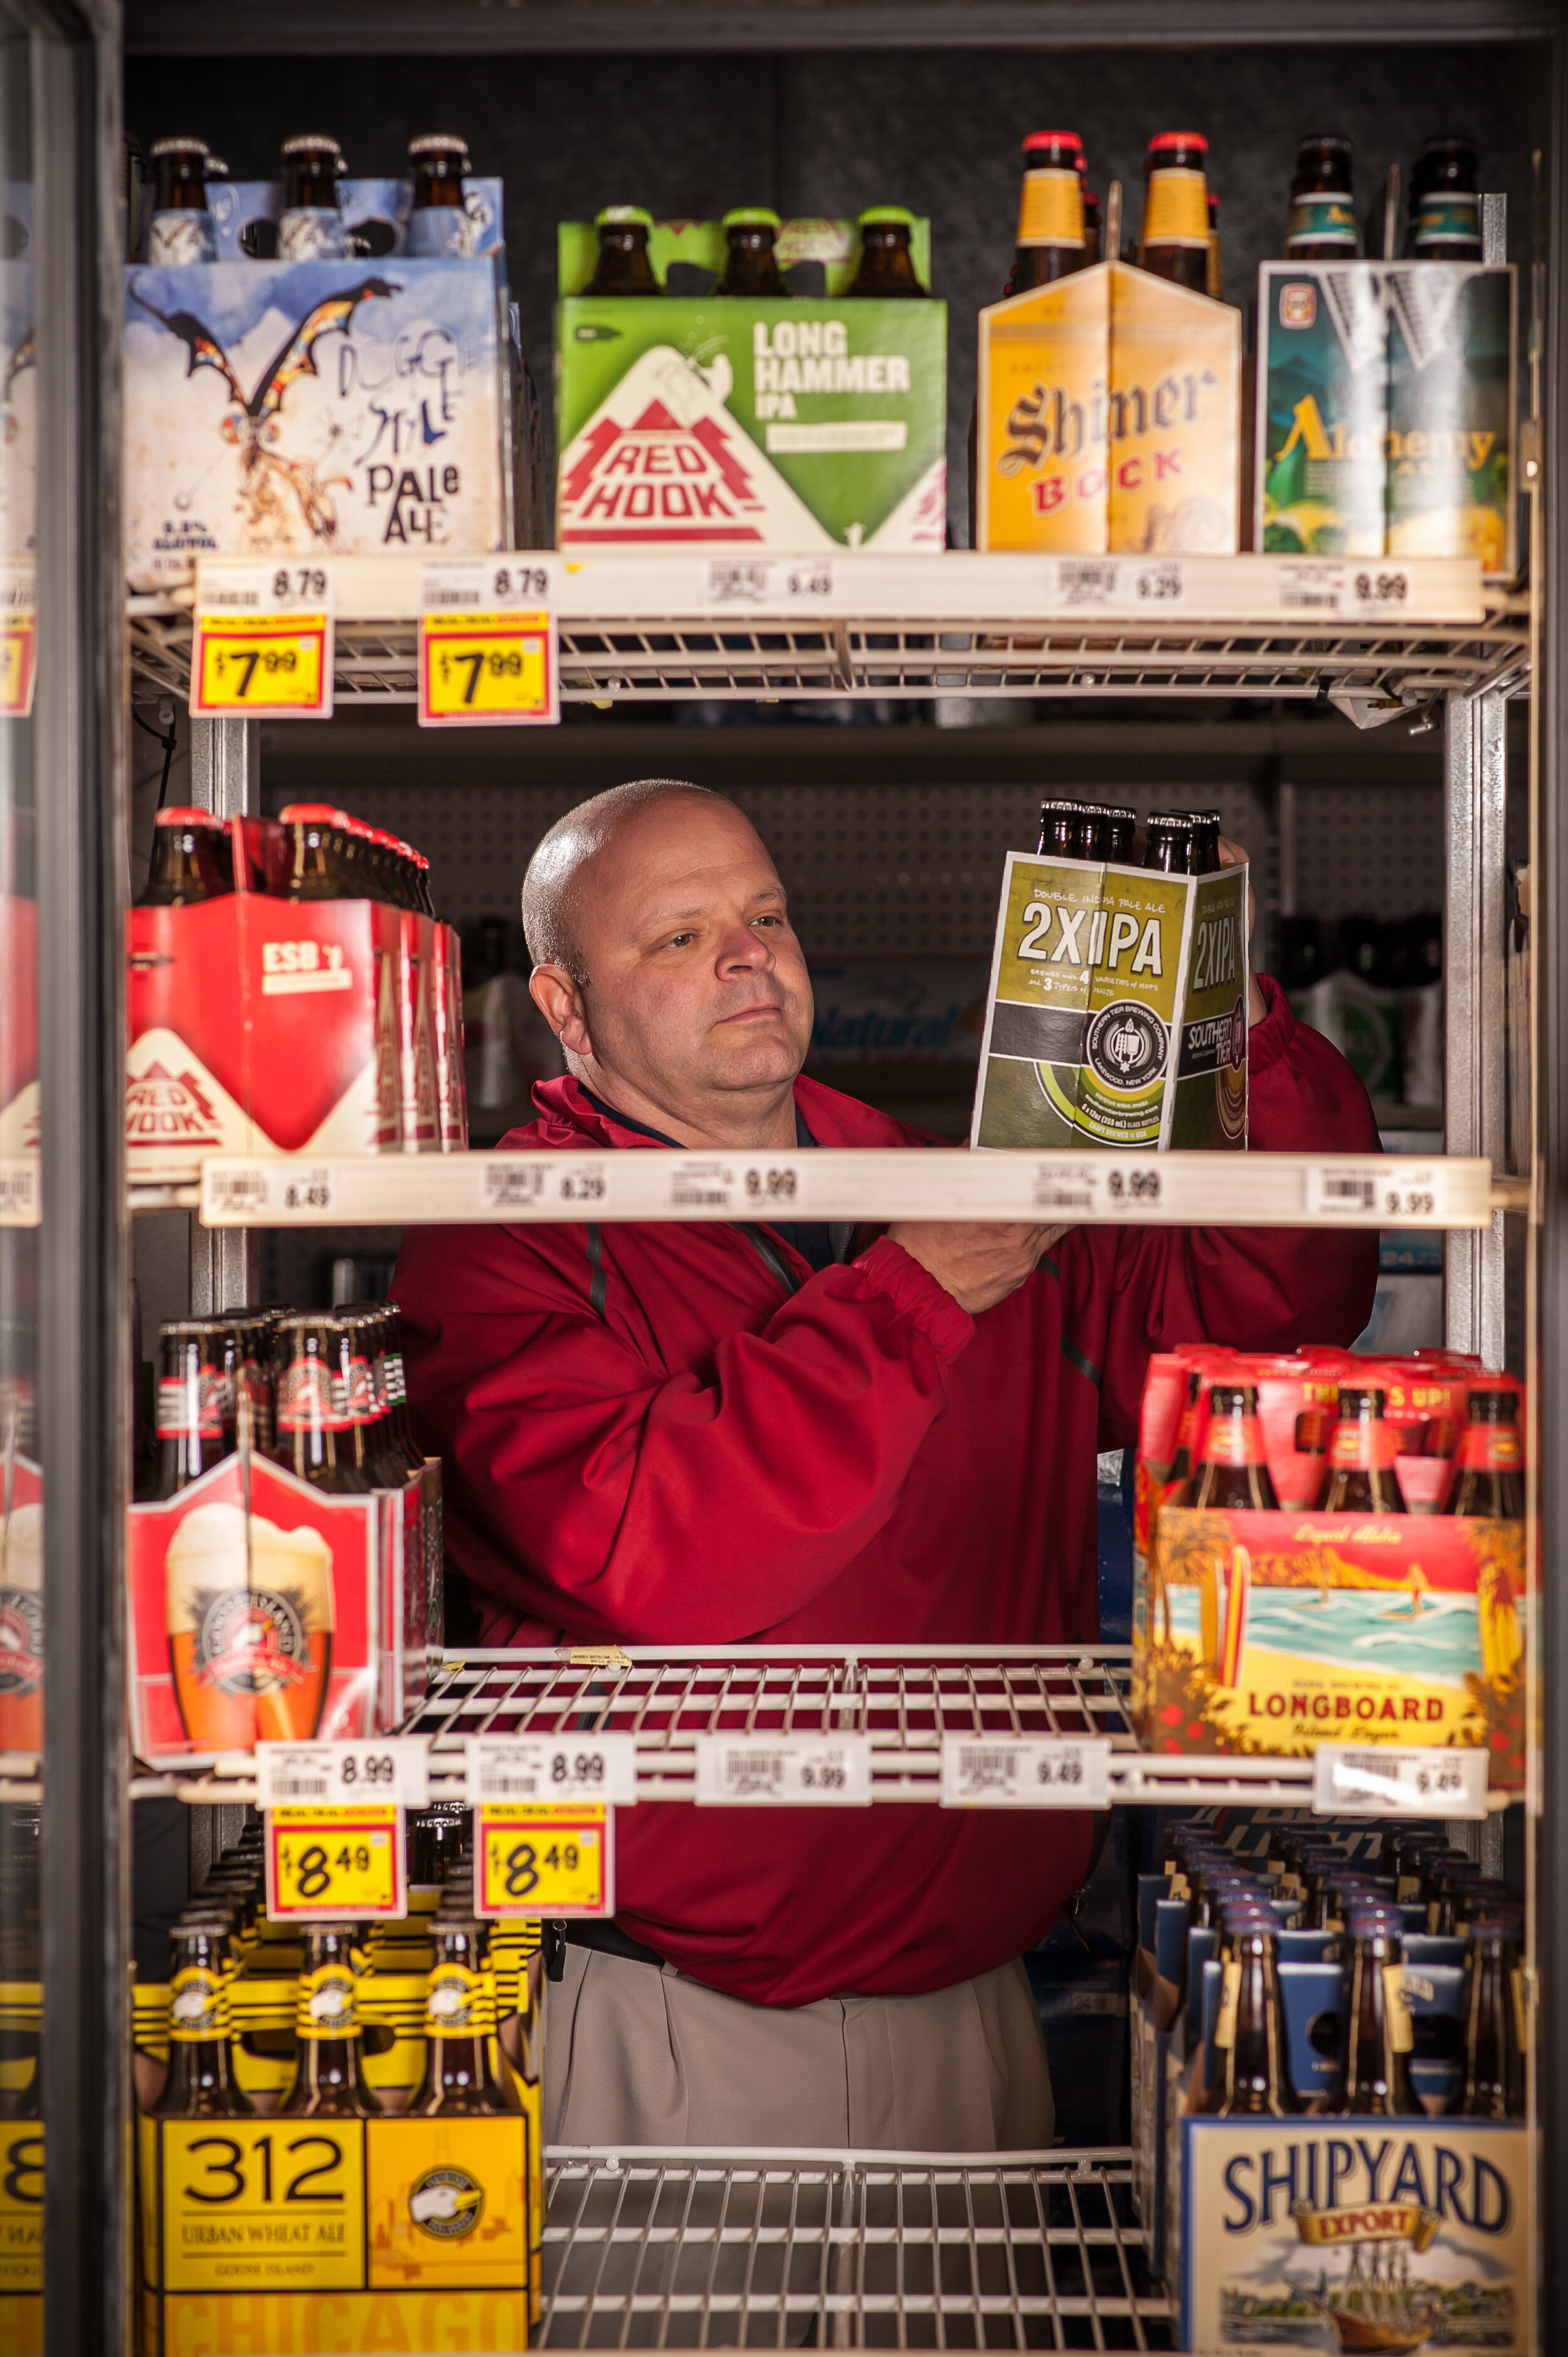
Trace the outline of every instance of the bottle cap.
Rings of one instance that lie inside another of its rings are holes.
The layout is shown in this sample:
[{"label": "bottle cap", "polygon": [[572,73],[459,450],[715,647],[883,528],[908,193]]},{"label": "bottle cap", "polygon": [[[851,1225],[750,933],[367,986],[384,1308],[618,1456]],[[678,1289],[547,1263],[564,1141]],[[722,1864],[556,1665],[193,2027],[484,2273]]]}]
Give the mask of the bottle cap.
[{"label": "bottle cap", "polygon": [[411,158],[432,154],[456,153],[467,160],[468,152],[467,141],[457,135],[431,134],[421,135],[410,141],[406,153]]},{"label": "bottle cap", "polygon": [[766,227],[777,231],[781,225],[779,214],[770,209],[760,207],[743,207],[730,210],[722,218],[721,227],[726,231],[736,228],[755,227]]},{"label": "bottle cap", "polygon": [[1079,135],[1067,131],[1035,131],[1026,135],[1023,142],[1023,150],[1026,154],[1050,147],[1061,147],[1082,154],[1082,142]]},{"label": "bottle cap", "polygon": [[289,804],[279,813],[280,823],[331,823],[340,827],[349,823],[348,813],[332,805],[307,802]]},{"label": "bottle cap", "polygon": [[160,139],[154,143],[150,150],[150,157],[155,160],[167,155],[188,155],[207,158],[210,152],[206,143],[198,137],[175,135]]},{"label": "bottle cap", "polygon": [[646,209],[630,205],[613,205],[600,210],[595,216],[594,226],[596,230],[607,227],[624,226],[640,226],[650,229],[654,226],[653,215]]},{"label": "bottle cap", "polygon": [[1149,141],[1147,153],[1151,156],[1179,148],[1191,148],[1203,155],[1207,155],[1208,143],[1204,135],[1196,132],[1172,131],[1155,135]]},{"label": "bottle cap", "polygon": [[340,159],[343,152],[338,142],[329,136],[322,135],[297,135],[287,139],[283,143],[281,153],[285,157],[301,154],[323,154]]},{"label": "bottle cap", "polygon": [[1352,142],[1347,137],[1337,135],[1310,135],[1299,143],[1301,149],[1313,148],[1326,148],[1347,154],[1352,153]]},{"label": "bottle cap", "polygon": [[156,827],[174,827],[204,826],[218,830],[225,828],[227,822],[209,811],[190,807],[172,807],[158,811],[155,823]]},{"label": "bottle cap", "polygon": [[864,229],[869,226],[902,226],[913,228],[917,218],[913,211],[906,208],[889,205],[881,205],[866,209],[859,215],[857,226]]}]

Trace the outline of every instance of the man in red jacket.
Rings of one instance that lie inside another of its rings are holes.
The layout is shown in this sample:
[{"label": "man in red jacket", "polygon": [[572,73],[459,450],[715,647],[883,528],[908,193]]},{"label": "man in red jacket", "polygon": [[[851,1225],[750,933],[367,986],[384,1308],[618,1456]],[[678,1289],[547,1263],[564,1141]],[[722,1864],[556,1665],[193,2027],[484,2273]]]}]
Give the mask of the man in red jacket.
[{"label": "man in red jacket", "polygon": [[[487,1643],[794,1644],[1069,1642],[1096,1635],[1096,1452],[1132,1444],[1149,1353],[1200,1339],[1264,1350],[1353,1340],[1369,1314],[1377,1263],[1371,1234],[922,1222],[862,1232],[779,1222],[412,1229],[398,1261],[413,1406],[421,1442],[445,1460],[447,1550],[482,1609]],[[646,1803],[618,1813],[616,1923],[577,1927],[546,2041],[550,2134],[567,2142],[1010,2148],[1049,2143],[1051,2104],[1037,2018],[1020,1964],[1083,1878],[1091,1820],[915,1807],[730,1812]],[[811,987],[777,872],[749,823],[724,798],[677,782],[646,781],[596,797],[553,827],[532,859],[522,898],[536,1000],[561,1040],[571,1076],[539,1087],[540,1119],[505,1142],[520,1148],[734,1151],[932,1143],[800,1073],[811,1031]],[[1250,1136],[1258,1149],[1375,1152],[1378,1135],[1365,1093],[1328,1042],[1295,1023],[1276,985],[1251,981]]]}]

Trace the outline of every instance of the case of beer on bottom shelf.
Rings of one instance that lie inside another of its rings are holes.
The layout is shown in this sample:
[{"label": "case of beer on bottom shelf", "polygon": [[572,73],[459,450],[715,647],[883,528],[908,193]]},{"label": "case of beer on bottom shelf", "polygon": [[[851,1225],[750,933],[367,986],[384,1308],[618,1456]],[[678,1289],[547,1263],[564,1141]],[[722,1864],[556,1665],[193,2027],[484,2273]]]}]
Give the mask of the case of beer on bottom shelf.
[{"label": "case of beer on bottom shelf", "polygon": [[[1152,1359],[1142,1407],[1135,1491],[1133,1721],[1144,1749],[1305,1755],[1325,1741],[1484,1748],[1493,1787],[1517,1790],[1523,1782],[1522,1654],[1528,1609],[1523,1520],[1510,1512],[1454,1512],[1467,1463],[1483,1456],[1519,1480],[1521,1393],[1514,1378],[1486,1372],[1477,1361],[1442,1351],[1386,1361],[1324,1348],[1268,1359],[1204,1345]],[[1275,1501],[1264,1510],[1206,1506],[1195,1478],[1219,1448],[1262,1469]],[[1363,1457],[1399,1508],[1329,1511],[1333,1467]],[[1211,1445],[1209,1398],[1218,1384],[1252,1402]],[[1509,1413],[1491,1428],[1466,1422],[1477,1393],[1500,1399]],[[1376,1398],[1354,1431],[1338,1414],[1344,1388]]]}]

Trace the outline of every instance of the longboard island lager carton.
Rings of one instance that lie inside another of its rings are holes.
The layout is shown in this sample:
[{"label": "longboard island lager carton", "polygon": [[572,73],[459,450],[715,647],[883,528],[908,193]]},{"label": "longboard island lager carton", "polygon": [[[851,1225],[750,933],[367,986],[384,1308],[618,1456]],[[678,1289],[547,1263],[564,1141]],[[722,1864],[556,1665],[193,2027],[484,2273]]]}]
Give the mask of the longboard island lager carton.
[{"label": "longboard island lager carton", "polygon": [[1239,536],[1241,320],[1235,308],[1136,268],[1108,262],[983,308],[980,322],[975,546],[1089,553],[1235,553]]},{"label": "longboard island lager carton", "polygon": [[972,1138],[975,1146],[1036,1148],[1079,1146],[1243,1148],[1246,1144],[1248,1005],[1245,864],[1197,877],[1047,856],[1009,853],[1004,880]]},{"label": "longboard island lager carton", "polygon": [[1368,556],[1466,555],[1478,557],[1487,576],[1509,577],[1515,567],[1514,502],[1510,465],[1516,294],[1512,268],[1426,262],[1397,264],[1264,264],[1260,274],[1255,545],[1268,553]]},{"label": "longboard island lager carton", "polygon": [[[769,546],[803,554],[843,546],[938,553],[945,544],[946,306],[938,301],[852,299],[833,290],[843,268],[827,270],[828,295],[817,299],[665,296],[595,297],[580,291],[593,272],[594,233],[578,223],[561,228],[561,300],[557,314],[557,541],[562,547],[682,545],[738,551]],[[723,259],[717,223],[686,225],[678,257],[692,271]],[[673,243],[664,224],[654,229],[649,249],[656,269],[667,266]],[[780,260],[789,253],[789,223],[779,238]]]}]

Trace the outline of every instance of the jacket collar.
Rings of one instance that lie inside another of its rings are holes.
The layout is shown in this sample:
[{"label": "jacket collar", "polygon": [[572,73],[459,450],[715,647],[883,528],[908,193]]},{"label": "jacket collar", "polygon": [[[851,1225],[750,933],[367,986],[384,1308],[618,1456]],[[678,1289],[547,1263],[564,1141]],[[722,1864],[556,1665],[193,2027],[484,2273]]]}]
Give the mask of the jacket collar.
[{"label": "jacket collar", "polygon": [[[801,1075],[793,1085],[796,1104],[820,1146],[869,1147],[944,1143],[906,1127],[852,1098]],[[594,1108],[577,1080],[568,1076],[536,1083],[532,1094],[540,1117],[526,1133],[533,1143],[564,1147],[585,1144],[618,1148],[650,1148],[652,1141]]]}]

